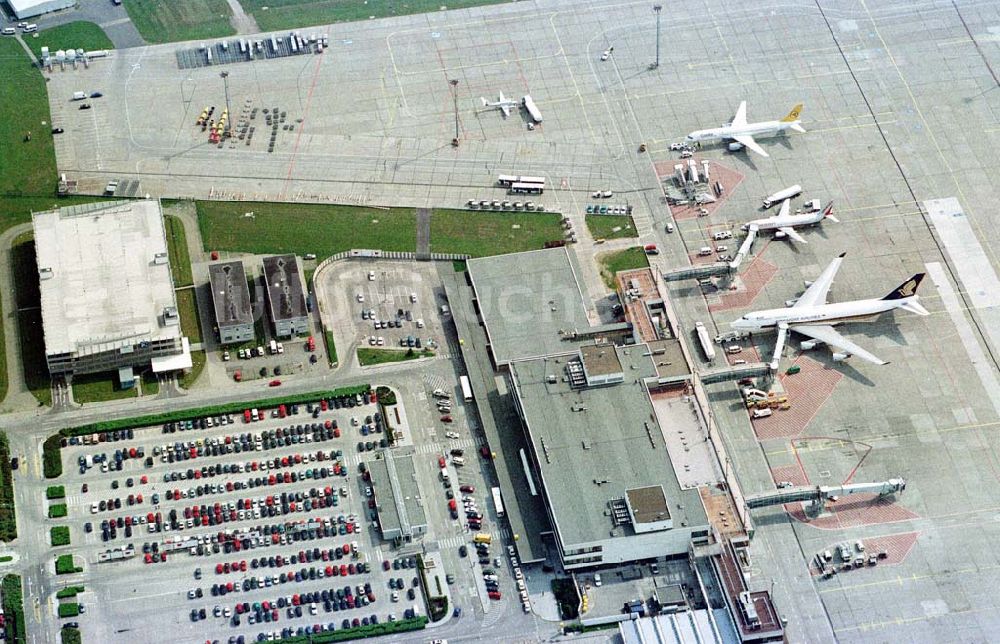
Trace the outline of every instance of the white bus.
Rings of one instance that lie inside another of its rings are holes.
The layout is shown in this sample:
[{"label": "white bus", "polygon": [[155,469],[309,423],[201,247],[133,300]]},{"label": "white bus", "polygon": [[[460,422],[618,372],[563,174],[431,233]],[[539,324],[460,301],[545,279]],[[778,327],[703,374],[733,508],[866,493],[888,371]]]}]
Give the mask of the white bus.
[{"label": "white bus", "polygon": [[542,194],[544,191],[544,183],[534,183],[516,182],[510,185],[510,192],[517,194]]},{"label": "white bus", "polygon": [[498,517],[504,517],[504,507],[502,501],[501,495],[501,491],[499,487],[492,487],[491,490],[495,508]]},{"label": "white bus", "polygon": [[473,400],[473,394],[468,376],[462,375],[460,378],[460,384],[462,391],[463,395],[463,399],[468,402]]}]

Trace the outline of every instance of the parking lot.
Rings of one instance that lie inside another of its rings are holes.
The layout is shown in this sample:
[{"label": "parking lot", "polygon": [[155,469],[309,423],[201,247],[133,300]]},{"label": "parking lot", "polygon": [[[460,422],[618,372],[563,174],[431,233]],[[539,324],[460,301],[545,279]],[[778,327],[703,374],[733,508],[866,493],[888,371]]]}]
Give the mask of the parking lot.
[{"label": "parking lot", "polygon": [[64,447],[66,501],[76,563],[84,572],[58,577],[58,581],[86,586],[78,599],[87,612],[78,618],[88,640],[113,641],[117,632],[143,642],[238,638],[255,641],[260,633],[289,633],[403,619],[410,614],[425,615],[415,560],[408,557],[403,565],[381,547],[369,505],[368,486],[359,470],[358,440],[365,420],[371,423],[370,437],[378,437],[375,404],[364,403],[349,409],[316,403],[278,410],[257,410],[258,420],[246,421],[250,414],[219,417],[139,430],[117,441]]},{"label": "parking lot", "polygon": [[315,287],[328,290],[324,301],[334,303],[333,312],[324,311],[324,315],[332,314],[334,320],[328,326],[334,330],[340,359],[344,361],[360,347],[405,350],[439,349],[443,341],[442,315],[447,318],[441,307],[448,305],[434,273],[434,265],[381,260],[375,261],[350,261],[338,264],[331,272],[336,271],[332,278]]}]

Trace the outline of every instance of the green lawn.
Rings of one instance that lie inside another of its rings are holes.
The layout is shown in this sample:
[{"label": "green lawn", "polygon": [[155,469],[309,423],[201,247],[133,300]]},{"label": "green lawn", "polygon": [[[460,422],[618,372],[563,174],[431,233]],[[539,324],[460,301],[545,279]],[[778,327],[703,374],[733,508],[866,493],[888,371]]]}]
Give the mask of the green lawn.
[{"label": "green lawn", "polygon": [[590,215],[586,215],[585,219],[587,227],[594,239],[636,238],[638,235],[631,216]]},{"label": "green lawn", "polygon": [[403,349],[387,349],[363,347],[359,347],[357,350],[358,359],[361,366],[368,366],[387,363],[404,361],[426,357],[431,357],[435,355],[433,351],[425,349],[419,351]]},{"label": "green lawn", "polygon": [[78,403],[92,403],[131,398],[135,398],[137,393],[135,388],[125,389],[119,388],[117,372],[104,372],[99,373],[75,375],[72,380],[73,400]]},{"label": "green lawn", "polygon": [[206,361],[206,351],[192,351],[191,355],[193,364],[191,369],[189,370],[180,378],[178,383],[181,388],[188,389],[194,384],[204,368]]},{"label": "green lawn", "polygon": [[70,538],[70,530],[68,526],[55,526],[50,529],[50,538],[52,546],[60,546],[69,545],[71,541]]},{"label": "green lawn", "polygon": [[59,604],[58,609],[58,616],[61,618],[75,617],[79,615],[79,604],[74,602],[75,603],[67,603]]},{"label": "green lawn", "polygon": [[0,540],[7,542],[13,541],[17,536],[17,529],[15,505],[15,497],[10,460],[11,456],[8,439],[6,433],[0,431]]},{"label": "green lawn", "polygon": [[[396,251],[413,251],[415,247],[415,215],[412,209],[381,210],[372,208],[310,204],[200,201],[196,203],[203,242],[208,249],[260,253],[293,253],[299,255],[314,253],[322,257],[353,248],[378,248]],[[244,217],[246,212],[254,212],[254,218]]]},{"label": "green lawn", "polygon": [[54,504],[49,507],[48,514],[48,518],[61,518],[66,517],[68,512],[67,505],[63,503],[58,504]]},{"label": "green lawn", "polygon": [[328,356],[328,361],[331,367],[338,363],[338,359],[333,332],[329,330],[324,330],[324,335]]},{"label": "green lawn", "polygon": [[236,34],[229,21],[232,13],[226,0],[189,0],[166,2],[159,0],[125,0],[124,5],[133,23],[147,42],[158,43],[217,38]]},{"label": "green lawn", "polygon": [[75,564],[74,558],[72,554],[65,554],[57,557],[55,565],[56,574],[69,574],[82,571],[82,568],[77,567]]},{"label": "green lawn", "polygon": [[10,574],[5,576],[0,584],[2,588],[2,600],[4,612],[6,619],[6,634],[8,644],[22,644],[26,641],[25,622],[21,578],[15,574]]},{"label": "green lawn", "polygon": [[[392,251],[415,251],[416,241],[414,209],[405,208],[383,210],[365,207],[302,204],[198,201],[196,205],[204,244],[211,249],[257,253],[293,253],[299,255],[314,253],[321,257],[355,248],[375,248]],[[543,248],[545,242],[563,238],[559,215],[551,213],[499,213],[456,210],[436,210],[431,219],[431,251],[485,256]],[[249,212],[255,213],[253,218],[243,216]]]},{"label": "green lawn", "polygon": [[48,46],[52,56],[57,50],[76,49],[83,49],[87,51],[113,49],[114,45],[99,25],[92,22],[82,21],[77,21],[38,31],[38,38],[24,38],[25,41],[37,57],[41,58],[41,47]]},{"label": "green lawn", "polygon": [[46,492],[46,498],[50,500],[59,499],[65,498],[65,487],[61,485],[55,485],[53,486],[48,486]]},{"label": "green lawn", "polygon": [[480,212],[460,210],[435,210],[431,218],[431,251],[441,253],[467,254],[474,257],[490,256],[543,248],[546,242],[564,239],[560,215],[552,213],[492,212]]},{"label": "green lawn", "polygon": [[634,247],[618,251],[602,254],[596,257],[601,267],[600,273],[604,282],[613,291],[615,287],[614,277],[616,273],[625,270],[648,267],[648,259],[642,247]]},{"label": "green lawn", "polygon": [[74,597],[78,594],[84,592],[85,587],[81,585],[79,586],[70,586],[57,591],[56,595],[57,599],[65,599]]},{"label": "green lawn", "polygon": [[176,291],[177,306],[181,321],[181,326],[183,334],[188,337],[191,343],[197,343],[202,341],[201,330],[196,302],[195,293],[192,288],[187,288]]},{"label": "green lawn", "polygon": [[377,18],[439,11],[445,4],[449,10],[497,3],[499,0],[454,0],[447,2],[428,0],[412,0],[404,3],[385,0],[239,0],[246,11],[252,14],[263,31],[272,31],[341,22],[367,20],[371,17]]},{"label": "green lawn", "polygon": [[185,231],[181,219],[175,216],[165,216],[164,221],[171,271],[175,288],[192,285],[193,281],[190,256],[187,244]]},{"label": "green lawn", "polygon": [[40,298],[33,238],[32,233],[26,233],[13,240],[11,251],[12,274],[14,279],[15,301],[19,310],[17,315],[20,340],[21,363],[26,384],[41,404],[51,405],[51,382],[46,363],[40,304]]},{"label": "green lawn", "polygon": [[72,627],[63,626],[60,631],[61,644],[81,644],[82,638],[80,630]]}]

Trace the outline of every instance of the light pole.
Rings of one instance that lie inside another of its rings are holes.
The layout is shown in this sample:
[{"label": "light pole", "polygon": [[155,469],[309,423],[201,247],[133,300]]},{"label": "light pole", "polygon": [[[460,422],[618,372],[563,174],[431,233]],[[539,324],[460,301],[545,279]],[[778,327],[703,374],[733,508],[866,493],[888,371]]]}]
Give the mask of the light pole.
[{"label": "light pole", "polygon": [[224,86],[226,105],[226,110],[228,116],[225,127],[227,133],[230,128],[230,122],[232,119],[232,115],[230,107],[230,102],[228,88],[228,81],[229,71],[222,71],[220,74],[224,82]]},{"label": "light pole", "polygon": [[653,9],[656,14],[656,59],[654,65],[654,69],[659,67],[660,61],[660,14],[663,6],[659,4],[654,4]]},{"label": "light pole", "polygon": [[457,102],[457,86],[459,82],[457,79],[451,79],[449,82],[452,87],[455,117],[455,135],[451,144],[456,148],[459,144],[459,120]]}]

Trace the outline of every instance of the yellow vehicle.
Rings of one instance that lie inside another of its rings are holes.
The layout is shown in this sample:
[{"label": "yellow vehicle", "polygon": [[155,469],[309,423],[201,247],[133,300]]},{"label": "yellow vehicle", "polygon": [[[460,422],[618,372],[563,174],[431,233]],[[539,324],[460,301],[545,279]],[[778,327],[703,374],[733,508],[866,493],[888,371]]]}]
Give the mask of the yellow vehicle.
[{"label": "yellow vehicle", "polygon": [[491,535],[487,533],[477,533],[473,539],[474,543],[490,544],[492,539]]}]

